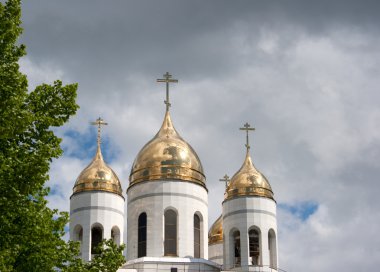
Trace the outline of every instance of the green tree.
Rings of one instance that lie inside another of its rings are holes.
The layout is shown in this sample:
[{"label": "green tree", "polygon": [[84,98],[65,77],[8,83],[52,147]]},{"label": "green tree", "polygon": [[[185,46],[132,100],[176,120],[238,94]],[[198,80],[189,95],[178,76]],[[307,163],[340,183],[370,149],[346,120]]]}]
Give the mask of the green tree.
[{"label": "green tree", "polygon": [[97,246],[96,251],[100,253],[98,255],[97,253],[91,261],[86,263],[77,258],[71,261],[67,266],[62,269],[63,272],[115,272],[125,261],[124,257],[122,253],[125,247],[124,245],[119,246],[115,244],[113,240],[109,239],[110,240],[104,240]]},{"label": "green tree", "polygon": [[62,238],[65,233],[64,228],[68,222],[68,213],[49,208],[45,199],[50,190],[45,185],[49,178],[48,174],[51,161],[63,154],[60,145],[61,139],[54,135],[52,128],[62,126],[75,113],[79,106],[75,103],[77,84],[63,85],[61,81],[57,80],[52,85],[44,84],[29,92],[26,76],[19,71],[19,59],[26,54],[25,46],[17,44],[18,37],[22,33],[21,22],[21,0],[8,0],[4,4],[0,2],[0,271],[54,271],[76,266],[85,268],[85,264],[78,258],[78,244],[73,242],[65,242]]},{"label": "green tree", "polygon": [[96,255],[92,260],[92,261],[86,264],[86,268],[87,268],[89,272],[95,272],[99,271],[106,272],[113,272],[117,270],[125,261],[124,257],[123,257],[122,253],[124,249],[124,245],[118,246],[114,243],[112,239],[108,240],[104,240],[98,247],[100,254]]},{"label": "green tree", "polygon": [[91,262],[85,264],[85,268],[84,271],[93,272],[99,272],[97,271],[106,272],[115,272],[125,261],[124,257],[122,253],[125,247],[124,245],[118,246],[114,243],[112,239],[108,240],[103,240],[101,244],[98,246],[98,250],[99,254],[95,255]]}]

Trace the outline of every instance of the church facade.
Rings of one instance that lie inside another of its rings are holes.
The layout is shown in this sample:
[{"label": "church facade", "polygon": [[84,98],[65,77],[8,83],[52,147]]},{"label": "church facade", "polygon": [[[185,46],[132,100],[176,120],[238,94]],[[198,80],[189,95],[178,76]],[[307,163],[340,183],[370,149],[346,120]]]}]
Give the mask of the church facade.
[{"label": "church facade", "polygon": [[[92,161],[79,175],[73,187],[73,193],[70,199],[70,239],[81,242],[81,257],[88,262],[95,253],[95,248],[102,239],[113,239],[117,244],[126,243],[126,262],[118,271],[279,271],[278,264],[276,206],[271,186],[264,175],[255,168],[251,158],[248,132],[253,129],[247,124],[241,129],[247,132],[246,156],[242,166],[230,180],[226,175],[226,188],[224,197],[222,214],[209,229],[208,218],[208,191],[202,164],[196,152],[179,134],[174,127],[170,115],[169,84],[178,82],[167,72],[163,78],[156,81],[166,83],[166,110],[161,127],[157,133],[140,151],[136,157],[131,170],[128,187],[124,196],[121,184],[116,174],[104,161],[101,150],[100,133],[101,126],[106,124],[100,117],[94,124],[98,126],[98,136],[97,151]],[[124,225],[128,226],[124,237]],[[124,212],[125,200],[128,206]]]}]

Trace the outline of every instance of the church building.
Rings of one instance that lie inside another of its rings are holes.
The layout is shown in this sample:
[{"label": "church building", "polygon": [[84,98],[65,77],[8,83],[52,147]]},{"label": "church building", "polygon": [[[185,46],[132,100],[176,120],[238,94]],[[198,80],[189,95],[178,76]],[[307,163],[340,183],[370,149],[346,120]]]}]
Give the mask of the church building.
[{"label": "church building", "polygon": [[276,203],[271,186],[265,176],[255,168],[250,154],[249,133],[252,129],[247,122],[241,130],[246,131],[246,155],[241,167],[230,180],[227,175],[223,179],[226,183],[222,213],[209,229],[208,218],[208,189],[201,161],[194,149],[179,134],[174,127],[170,113],[169,84],[178,82],[167,72],[163,78],[156,81],[166,83],[166,109],[162,125],[156,134],[138,153],[132,166],[125,194],[116,173],[107,165],[102,156],[100,134],[102,125],[107,125],[100,117],[93,124],[98,126],[97,151],[92,161],[79,175],[73,187],[73,193],[70,199],[70,240],[80,241],[82,260],[89,261],[97,253],[95,249],[102,239],[113,239],[116,244],[126,243],[126,263],[117,271],[169,271],[173,272],[198,271],[279,271],[278,264]]}]

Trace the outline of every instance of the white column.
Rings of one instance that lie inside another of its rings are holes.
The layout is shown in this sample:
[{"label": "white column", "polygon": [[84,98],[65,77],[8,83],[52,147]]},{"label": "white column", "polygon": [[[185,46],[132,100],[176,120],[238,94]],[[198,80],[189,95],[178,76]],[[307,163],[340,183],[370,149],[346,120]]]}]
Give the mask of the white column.
[{"label": "white column", "polygon": [[266,267],[268,267],[270,264],[269,252],[268,241],[268,228],[267,230],[266,228],[261,230],[261,245],[260,253],[262,256],[262,265]]},{"label": "white column", "polygon": [[240,229],[240,234],[241,252],[241,266],[247,266],[251,264],[250,262],[249,251],[249,243],[248,230],[246,227],[242,227],[244,228]]},{"label": "white column", "polygon": [[84,261],[88,261],[91,260],[91,256],[90,252],[91,246],[91,230],[87,227],[85,228],[83,228],[83,236],[82,253],[82,258]]}]

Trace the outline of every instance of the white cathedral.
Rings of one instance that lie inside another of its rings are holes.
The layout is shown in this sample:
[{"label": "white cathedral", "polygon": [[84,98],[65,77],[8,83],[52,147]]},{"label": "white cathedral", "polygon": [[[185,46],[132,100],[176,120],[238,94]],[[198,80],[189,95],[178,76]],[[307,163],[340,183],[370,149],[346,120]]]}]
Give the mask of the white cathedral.
[{"label": "white cathedral", "polygon": [[[254,130],[247,124],[241,129],[247,132],[246,154],[243,164],[230,180],[225,176],[226,186],[221,216],[212,225],[208,232],[208,190],[202,164],[196,152],[178,133],[173,125],[169,110],[169,83],[177,81],[167,72],[163,78],[156,81],[166,83],[166,110],[163,122],[158,132],[140,151],[135,159],[130,173],[128,187],[124,196],[120,180],[114,172],[103,160],[100,143],[100,127],[105,123],[99,118],[95,123],[98,127],[98,142],[96,154],[92,161],[80,174],[75,183],[70,201],[70,239],[81,243],[81,258],[87,261],[91,260],[95,248],[102,239],[113,239],[117,244],[126,243],[126,263],[117,271],[168,271],[172,272],[197,271],[279,271],[278,262],[276,204],[271,187],[265,176],[256,169],[251,158],[247,131]],[[123,237],[125,221],[127,220],[127,238]],[[123,209],[127,200],[127,211]]]}]

